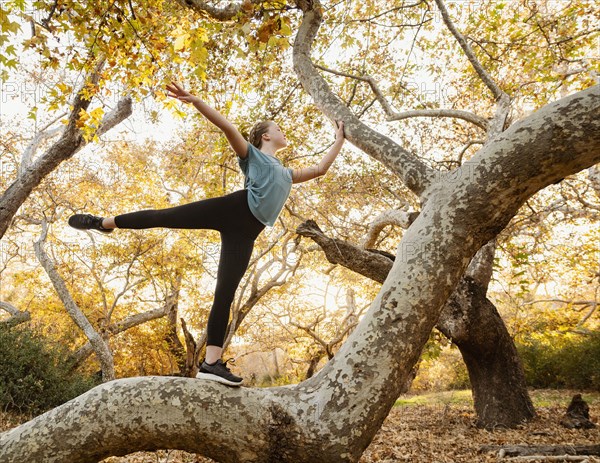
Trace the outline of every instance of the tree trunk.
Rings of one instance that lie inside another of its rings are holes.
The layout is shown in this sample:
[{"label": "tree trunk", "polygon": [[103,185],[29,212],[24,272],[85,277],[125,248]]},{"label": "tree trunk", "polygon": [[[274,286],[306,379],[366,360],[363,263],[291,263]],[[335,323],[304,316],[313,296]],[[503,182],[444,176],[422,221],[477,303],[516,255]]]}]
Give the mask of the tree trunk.
[{"label": "tree trunk", "polygon": [[[486,290],[469,276],[463,278],[457,289],[447,303],[437,328],[457,345],[467,367],[471,384],[475,410],[477,414],[477,425],[489,429],[497,427],[514,427],[535,416],[535,411],[527,391],[523,369],[515,345],[494,305],[486,297]],[[459,325],[464,325],[464,330],[458,334],[454,329],[457,320]]]},{"label": "tree trunk", "polygon": [[305,375],[305,379],[308,379],[314,376],[315,372],[320,361],[325,355],[325,353],[323,350],[319,350],[318,352],[311,356],[307,370]]}]

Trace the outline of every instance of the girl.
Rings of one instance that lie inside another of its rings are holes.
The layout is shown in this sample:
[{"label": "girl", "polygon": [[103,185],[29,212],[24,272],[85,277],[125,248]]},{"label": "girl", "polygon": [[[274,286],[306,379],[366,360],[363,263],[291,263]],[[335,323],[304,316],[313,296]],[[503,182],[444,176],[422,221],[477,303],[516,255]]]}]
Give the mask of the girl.
[{"label": "girl", "polygon": [[289,195],[292,183],[300,183],[325,174],[337,156],[344,142],[343,122],[336,123],[337,127],[335,143],[319,164],[307,168],[293,169],[284,167],[274,155],[287,146],[287,139],[277,124],[272,121],[259,122],[251,129],[248,142],[230,121],[199,98],[185,90],[180,84],[173,82],[167,88],[169,96],[194,105],[200,113],[224,133],[238,158],[238,163],[245,177],[244,189],[220,197],[207,199],[175,207],[158,210],[144,210],[106,218],[85,214],[75,214],[69,218],[69,225],[77,229],[87,230],[91,229],[110,234],[115,228],[142,229],[157,227],[195,229],[212,229],[220,232],[221,247],[215,294],[207,325],[207,344],[205,358],[199,368],[198,378],[210,379],[232,386],[239,386],[244,381],[241,377],[234,375],[221,359],[223,344],[229,319],[230,309],[236,290],[248,266],[255,240],[267,225],[272,227]]}]

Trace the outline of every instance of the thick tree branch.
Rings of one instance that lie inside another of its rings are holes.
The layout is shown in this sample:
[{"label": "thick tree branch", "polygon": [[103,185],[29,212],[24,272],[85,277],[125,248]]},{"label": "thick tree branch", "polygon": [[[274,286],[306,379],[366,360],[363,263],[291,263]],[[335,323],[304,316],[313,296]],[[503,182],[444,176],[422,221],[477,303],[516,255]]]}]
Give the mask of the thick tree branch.
[{"label": "thick tree branch", "polygon": [[[73,108],[69,116],[67,125],[58,140],[54,143],[38,158],[32,162],[33,151],[27,154],[25,161],[31,163],[20,170],[16,179],[7,189],[0,198],[0,239],[3,237],[19,207],[23,204],[32,191],[37,187],[48,174],[58,167],[60,163],[71,157],[87,144],[77,124],[81,110],[85,110],[89,107],[90,101],[86,96],[89,92],[89,86],[94,86],[98,83],[103,62],[101,61],[86,80],[74,99]],[[131,115],[131,98],[127,97],[119,101],[116,108],[105,116],[100,125],[98,133],[103,134]]]},{"label": "thick tree branch", "polygon": [[327,260],[333,264],[340,264],[362,275],[381,283],[385,280],[393,264],[393,260],[377,252],[360,249],[353,245],[344,241],[326,236],[313,220],[308,220],[298,226],[296,232],[302,236],[309,237],[319,245],[325,253]]},{"label": "thick tree branch", "polygon": [[505,94],[495,82],[489,74],[483,67],[475,55],[472,49],[463,35],[457,30],[450,17],[443,0],[435,0],[436,3],[442,15],[444,22],[450,31],[454,36],[458,42],[477,73],[481,79],[493,94],[495,100],[499,100]]},{"label": "thick tree branch", "polygon": [[[209,4],[201,0],[177,0],[179,4],[184,7],[189,8],[204,16],[208,16],[219,21],[229,21],[235,18],[244,8],[245,2],[234,3],[230,3],[224,7],[219,8]],[[262,0],[250,0],[246,3],[249,5],[256,4],[260,4]]]},{"label": "thick tree branch", "polygon": [[304,0],[297,3],[305,15],[294,42],[293,53],[294,69],[306,92],[312,96],[316,104],[323,113],[332,120],[344,120],[346,138],[355,145],[374,158],[382,163],[401,178],[409,189],[419,196],[428,187],[435,177],[435,173],[413,155],[386,136],[372,129],[359,120],[350,110],[332,91],[327,83],[316,69],[310,57],[312,45],[320,26],[322,19],[322,8],[318,0],[309,2]]},{"label": "thick tree branch", "polygon": [[[529,197],[549,184],[558,183],[566,177],[600,162],[600,86],[596,85],[547,105],[512,126],[497,136],[474,155],[467,164],[459,168],[460,178],[446,177],[442,182],[456,186],[468,184],[475,187],[471,190],[469,210],[479,212],[470,218],[479,224],[477,228],[505,226]],[[486,234],[485,243],[497,233]],[[495,172],[502,172],[502,177],[496,177]],[[466,219],[470,215],[467,211],[462,217]]]}]

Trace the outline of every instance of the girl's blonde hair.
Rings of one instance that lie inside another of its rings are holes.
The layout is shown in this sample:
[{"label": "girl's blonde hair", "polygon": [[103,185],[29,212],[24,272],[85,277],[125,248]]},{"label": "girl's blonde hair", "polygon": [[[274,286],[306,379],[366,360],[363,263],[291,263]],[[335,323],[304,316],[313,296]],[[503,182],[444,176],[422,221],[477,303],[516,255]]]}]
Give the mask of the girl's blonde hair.
[{"label": "girl's blonde hair", "polygon": [[265,120],[267,121],[262,121],[255,124],[252,128],[249,133],[248,140],[252,145],[259,149],[261,148],[262,142],[262,135],[267,132],[268,128],[274,122],[270,120]]}]

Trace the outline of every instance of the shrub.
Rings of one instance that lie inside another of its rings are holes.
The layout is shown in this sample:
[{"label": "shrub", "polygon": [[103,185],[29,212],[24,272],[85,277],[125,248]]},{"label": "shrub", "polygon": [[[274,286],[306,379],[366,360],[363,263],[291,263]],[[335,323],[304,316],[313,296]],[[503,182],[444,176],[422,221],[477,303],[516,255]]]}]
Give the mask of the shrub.
[{"label": "shrub", "polygon": [[0,407],[7,411],[26,412],[37,414],[59,405],[81,394],[95,385],[92,379],[81,374],[72,372],[71,365],[65,360],[68,356],[68,352],[48,339],[22,326],[15,327],[10,329],[0,326]]},{"label": "shrub", "polygon": [[568,388],[594,390],[600,390],[600,333],[593,333],[589,335],[570,335],[539,337],[525,339],[523,343],[517,345],[523,364],[527,381],[530,386],[538,388]]}]

